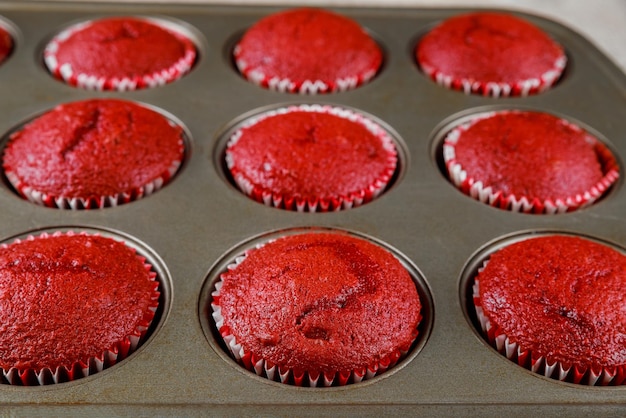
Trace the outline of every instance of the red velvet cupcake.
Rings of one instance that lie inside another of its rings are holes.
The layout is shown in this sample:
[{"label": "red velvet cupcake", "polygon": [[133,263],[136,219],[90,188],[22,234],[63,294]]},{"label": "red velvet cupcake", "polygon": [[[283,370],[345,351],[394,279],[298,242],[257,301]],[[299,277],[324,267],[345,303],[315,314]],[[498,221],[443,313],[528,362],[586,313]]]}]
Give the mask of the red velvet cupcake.
[{"label": "red velvet cupcake", "polygon": [[553,235],[533,238],[511,244],[492,254],[476,277],[473,297],[478,319],[489,342],[511,360],[532,371],[558,380],[589,385],[622,385],[626,380],[626,314],[624,299],[624,289],[626,285],[626,256],[611,247],[589,240],[571,236]]},{"label": "red velvet cupcake", "polygon": [[423,37],[418,44],[415,53],[418,64],[424,73],[438,83],[452,89],[489,96],[524,96],[541,92],[554,84],[560,77],[566,65],[567,58],[562,47],[539,28],[527,21],[509,14],[486,12],[476,12],[452,17],[442,22]]},{"label": "red velvet cupcake", "polygon": [[602,196],[619,177],[619,168],[613,155],[605,145],[589,133],[573,123],[546,113],[529,111],[499,111],[482,114],[455,128],[445,137],[443,148],[443,157],[450,180],[463,192],[480,201],[499,208],[528,213],[559,213],[575,210],[591,204]]},{"label": "red velvet cupcake", "polygon": [[389,183],[395,171],[397,163],[397,152],[391,137],[382,127],[359,113],[337,107],[314,105],[299,105],[270,111],[249,119],[231,137],[226,148],[226,162],[233,179],[243,192],[254,199],[267,205],[291,210],[306,211],[330,211],[356,207],[377,197]]},{"label": "red velvet cupcake", "polygon": [[363,239],[339,233],[304,233],[279,238],[247,252],[221,275],[212,299],[213,316],[218,330],[234,358],[246,368],[268,379],[299,386],[328,386],[355,383],[381,373],[394,365],[411,347],[418,334],[418,326],[421,320],[421,302],[413,279],[399,261],[388,251]]},{"label": "red velvet cupcake", "polygon": [[71,26],[60,33],[49,42],[44,51],[44,61],[49,71],[56,77],[71,85],[94,90],[132,90],[158,86],[177,80],[189,71],[195,62],[197,54],[195,45],[188,37],[176,30],[173,26],[157,20],[129,17],[117,17],[85,22]]},{"label": "red velvet cupcake", "polygon": [[307,8],[297,8],[273,14],[262,19],[248,29],[234,50],[234,58],[238,69],[244,77],[254,83],[273,90],[313,94],[349,90],[369,81],[378,71],[382,65],[383,55],[378,45],[358,23],[347,17],[326,10]]},{"label": "red velvet cupcake", "polygon": [[60,105],[38,117],[11,135],[3,156],[3,167],[7,178],[20,195],[32,202],[51,207],[75,209],[87,209],[115,206],[142,198],[160,189],[177,171],[184,157],[184,145],[182,128],[172,123],[161,114],[132,102],[113,99],[96,99]]},{"label": "red velvet cupcake", "polygon": [[153,319],[159,303],[158,283],[150,265],[130,247],[116,240],[97,235],[55,232],[0,245],[0,322],[4,325],[0,334],[0,365],[5,383],[20,385],[40,385],[70,381],[93,374],[122,360],[135,350],[145,335]]},{"label": "red velvet cupcake", "polygon": [[2,21],[0,21],[0,64],[9,56],[12,51],[13,47],[13,40],[11,35],[2,25]]}]

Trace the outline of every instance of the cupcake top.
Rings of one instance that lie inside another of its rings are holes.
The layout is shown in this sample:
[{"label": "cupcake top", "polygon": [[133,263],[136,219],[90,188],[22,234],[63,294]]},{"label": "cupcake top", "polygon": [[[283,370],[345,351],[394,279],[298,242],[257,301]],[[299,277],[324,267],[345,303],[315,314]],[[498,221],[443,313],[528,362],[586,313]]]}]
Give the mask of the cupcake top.
[{"label": "cupcake top", "polygon": [[197,53],[194,43],[182,34],[163,26],[156,21],[130,17],[117,17],[100,19],[71,26],[53,38],[44,51],[45,64],[52,74],[72,85],[99,90],[129,90],[160,85],[176,80],[189,71],[194,63]]},{"label": "cupcake top", "polygon": [[466,192],[473,195],[472,187],[478,193],[490,194],[490,201],[500,199],[505,207],[511,199],[517,201],[524,199],[532,206],[533,211],[542,211],[547,207],[554,207],[561,211],[574,209],[582,205],[590,203],[601,195],[618,177],[618,165],[607,147],[586,131],[570,122],[546,113],[529,111],[499,111],[479,116],[453,130],[444,140],[444,159],[450,176],[454,183]]},{"label": "cupcake top", "polygon": [[117,196],[126,195],[130,198],[148,194],[162,186],[177,170],[183,158],[184,148],[181,128],[174,125],[161,114],[132,102],[113,99],[94,99],[60,105],[38,117],[18,131],[12,134],[3,156],[3,166],[8,178],[16,189],[30,200],[50,206],[64,207],[67,200],[82,199],[85,207],[101,207],[104,199],[110,197],[114,204],[123,203],[125,198]]},{"label": "cupcake top", "polygon": [[523,96],[541,91],[556,83],[566,65],[566,56],[562,47],[539,28],[527,21],[509,14],[486,12],[478,12],[455,16],[445,20],[425,35],[418,44],[415,52],[417,61],[424,72],[439,83],[451,88],[471,93],[498,96]]},{"label": "cupcake top", "polygon": [[139,338],[152,321],[158,302],[158,283],[145,260],[124,244],[113,239],[95,235],[56,233],[52,235],[45,234],[0,246],[0,318],[3,325],[0,335],[0,365],[6,372],[12,369],[22,371],[49,369],[54,373],[57,368],[64,367],[70,370],[77,363],[84,367],[94,358],[102,360],[106,351],[117,353],[134,338]]},{"label": "cupcake top", "polygon": [[335,233],[306,233],[280,238],[248,252],[243,260],[221,276],[221,288],[213,302],[220,306],[223,319],[221,335],[232,334],[245,350],[279,367],[305,371],[330,372],[360,369],[407,351],[417,336],[421,305],[415,284],[407,271],[393,255],[380,247],[362,239]]},{"label": "cupcake top", "polygon": [[354,206],[370,200],[381,192],[393,176],[397,161],[397,152],[389,135],[378,125],[359,114],[348,110],[326,106],[311,106],[304,105],[281,109],[253,118],[234,134],[227,145],[226,158],[229,170],[241,189],[258,200],[280,207],[307,206],[304,210],[331,210]]},{"label": "cupcake top", "polygon": [[556,235],[529,239],[512,244],[491,255],[486,265],[477,278],[479,293],[475,301],[494,328],[491,332],[495,334],[504,334],[513,342],[519,344],[521,351],[530,350],[534,359],[544,356],[550,365],[556,361],[564,364],[566,369],[571,365],[587,368],[626,366],[626,346],[624,338],[626,331],[626,297],[623,290],[626,285],[626,256],[610,247],[582,238]]},{"label": "cupcake top", "polygon": [[297,8],[276,13],[263,18],[247,30],[235,48],[234,55],[237,67],[246,78],[255,83],[271,89],[287,92],[296,92],[313,94],[348,90],[366,82],[374,76],[382,65],[382,52],[376,43],[358,23],[347,17],[326,10],[307,8]]},{"label": "cupcake top", "polygon": [[2,63],[8,56],[11,52],[13,47],[13,40],[10,33],[6,30],[0,25],[0,63]]}]

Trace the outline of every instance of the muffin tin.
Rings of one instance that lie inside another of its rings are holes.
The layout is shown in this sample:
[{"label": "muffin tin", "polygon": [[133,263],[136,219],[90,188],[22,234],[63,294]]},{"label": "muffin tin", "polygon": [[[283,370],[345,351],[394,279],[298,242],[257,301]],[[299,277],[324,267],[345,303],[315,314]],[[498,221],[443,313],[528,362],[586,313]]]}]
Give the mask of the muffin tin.
[{"label": "muffin tin", "polygon": [[[420,36],[442,19],[468,10],[454,9],[384,9],[349,8],[333,9],[353,18],[369,30],[385,51],[385,66],[372,81],[352,91],[314,96],[293,95],[265,90],[246,81],[235,71],[230,55],[237,38],[255,21],[280,8],[190,5],[22,3],[9,1],[0,4],[1,24],[8,26],[17,42],[12,54],[0,67],[0,134],[6,143],[6,133],[40,113],[60,103],[97,97],[114,97],[141,102],[161,109],[183,125],[188,135],[188,154],[177,176],[161,190],[143,199],[117,207],[94,210],[61,210],[37,206],[17,197],[5,180],[0,187],[0,237],[2,241],[34,231],[84,228],[126,238],[154,259],[165,286],[163,309],[149,339],[131,357],[97,374],[68,383],[35,387],[0,385],[0,402],[13,412],[30,416],[55,414],[260,415],[379,414],[492,415],[566,412],[570,415],[624,412],[626,387],[591,387],[559,382],[534,374],[508,361],[481,339],[468,306],[468,278],[482,255],[521,235],[550,232],[581,234],[626,248],[626,195],[623,178],[626,149],[626,76],[591,44],[575,32],[550,20],[518,13],[545,30],[566,48],[569,60],[565,75],[553,89],[525,98],[492,98],[469,95],[439,87],[420,72],[411,52]],[[361,383],[332,388],[300,388],[269,381],[242,369],[222,350],[207,318],[208,292],[220,267],[244,247],[273,236],[308,227],[341,229],[384,244],[416,270],[428,299],[428,326],[414,351],[391,371]],[[229,133],[249,115],[280,106],[303,103],[335,105],[359,110],[383,122],[399,145],[400,167],[392,185],[377,199],[359,207],[332,213],[299,213],[268,207],[247,198],[230,182],[224,170],[223,149]],[[603,140],[616,155],[622,176],[604,198],[587,208],[559,215],[528,215],[496,209],[463,195],[444,176],[438,156],[441,134],[467,115],[505,108],[544,110],[574,120]],[[42,64],[42,50],[51,36],[74,22],[112,15],[137,15],[165,19],[186,29],[198,46],[201,55],[191,72],[180,80],[160,87],[129,92],[96,92],[67,86],[49,75]]]}]

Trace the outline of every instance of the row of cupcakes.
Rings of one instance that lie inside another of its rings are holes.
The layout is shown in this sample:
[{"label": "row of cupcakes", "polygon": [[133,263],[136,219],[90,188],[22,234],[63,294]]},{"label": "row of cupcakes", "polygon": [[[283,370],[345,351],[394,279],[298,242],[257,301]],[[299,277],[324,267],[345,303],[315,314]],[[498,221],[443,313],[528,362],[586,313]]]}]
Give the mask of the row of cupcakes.
[{"label": "row of cupcakes", "polygon": [[[382,69],[384,55],[382,48],[365,28],[349,17],[323,9],[297,8],[274,13],[261,19],[247,29],[232,51],[232,58],[239,72],[249,81],[269,89],[293,93],[316,94],[350,90],[368,82]],[[467,93],[491,96],[524,96],[541,92],[555,84],[563,73],[567,60],[563,47],[542,30],[524,19],[509,14],[481,12],[451,17],[440,23],[422,37],[414,48],[414,58],[423,72],[441,85]],[[191,70],[198,57],[198,49],[188,32],[167,20],[132,17],[100,18],[71,25],[54,36],[47,44],[43,53],[45,65],[51,74],[71,85],[94,90],[131,90],[158,86],[177,80]],[[10,33],[0,27],[0,62],[10,54],[13,45]]]},{"label": "row of cupcakes", "polygon": [[[382,243],[348,231],[310,228],[275,232],[243,244],[236,254],[227,254],[207,277],[200,302],[200,314],[208,339],[215,338],[218,350],[226,350],[238,364],[261,377],[286,384],[311,387],[342,386],[373,378],[410,359],[426,344],[433,322],[433,305],[426,281],[408,260]],[[0,357],[1,381],[13,385],[41,385],[62,383],[90,376],[127,358],[146,340],[165,303],[160,295],[167,282],[126,237],[81,228],[31,234],[0,245],[0,287],[3,295],[21,295],[3,298],[0,313],[6,326],[0,338],[3,353]],[[522,234],[482,250],[477,270],[469,272],[467,309],[489,344],[517,365],[550,378],[576,384],[595,385],[622,385],[626,380],[626,347],[623,340],[624,317],[622,289],[626,280],[626,256],[622,248],[593,238],[563,233],[546,232],[535,234]]]},{"label": "row of cupcakes", "polygon": [[[92,99],[58,105],[10,133],[2,153],[2,166],[7,180],[22,197],[36,204],[65,209],[90,209],[116,206],[136,200],[157,191],[175,176],[186,157],[186,136],[183,128],[160,112],[145,105],[118,99]],[[400,139],[374,117],[359,111],[332,105],[303,104],[281,107],[252,115],[232,129],[224,146],[224,161],[228,178],[247,196],[271,207],[308,212],[323,212],[349,209],[372,201],[394,184],[401,162]],[[604,196],[619,177],[619,163],[608,145],[574,122],[545,112],[516,110],[502,110],[476,114],[446,132],[440,152],[447,178],[463,193],[494,207],[524,213],[562,213],[588,206]]]}]

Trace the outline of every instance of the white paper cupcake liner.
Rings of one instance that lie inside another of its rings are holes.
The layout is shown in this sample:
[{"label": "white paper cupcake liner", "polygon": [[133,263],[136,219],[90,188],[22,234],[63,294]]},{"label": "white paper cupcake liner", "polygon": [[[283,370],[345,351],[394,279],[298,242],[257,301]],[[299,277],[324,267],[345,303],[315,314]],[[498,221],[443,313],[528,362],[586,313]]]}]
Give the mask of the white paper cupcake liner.
[{"label": "white paper cupcake liner", "polygon": [[555,84],[560,78],[567,64],[567,57],[564,55],[555,60],[551,69],[545,72],[538,77],[516,81],[515,83],[478,81],[470,78],[458,78],[452,75],[439,70],[435,67],[427,64],[421,64],[422,71],[430,78],[438,84],[449,89],[458,90],[462,91],[466,94],[475,94],[497,98],[502,97],[517,96],[522,97],[543,92]]},{"label": "white paper cupcake liner", "polygon": [[308,80],[297,81],[287,77],[269,76],[257,68],[249,65],[247,61],[241,58],[241,47],[239,44],[235,46],[233,53],[237,69],[246,79],[254,84],[268,89],[285,93],[296,93],[312,95],[337,92],[343,92],[354,89],[370,81],[377,74],[378,68],[371,69],[348,77],[331,80]]},{"label": "white paper cupcake liner", "polygon": [[64,196],[58,196],[40,191],[28,185],[19,179],[15,172],[11,171],[4,171],[7,179],[18,193],[25,199],[35,204],[43,206],[61,209],[77,210],[90,209],[101,209],[107,207],[114,207],[141,199],[154,193],[170,182],[171,178],[175,175],[181,164],[181,160],[175,160],[168,169],[168,170],[153,180],[140,187],[124,192],[113,195],[84,198]]}]

